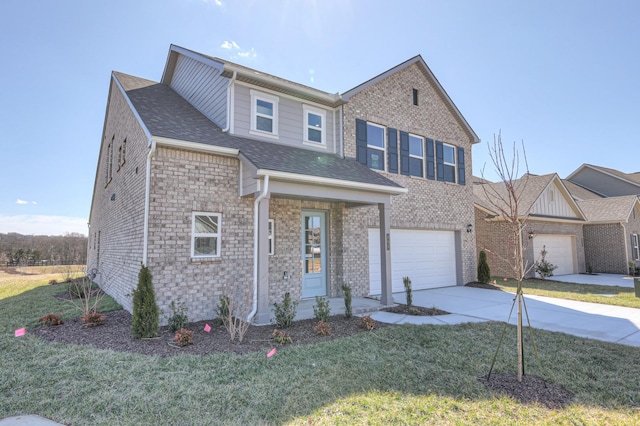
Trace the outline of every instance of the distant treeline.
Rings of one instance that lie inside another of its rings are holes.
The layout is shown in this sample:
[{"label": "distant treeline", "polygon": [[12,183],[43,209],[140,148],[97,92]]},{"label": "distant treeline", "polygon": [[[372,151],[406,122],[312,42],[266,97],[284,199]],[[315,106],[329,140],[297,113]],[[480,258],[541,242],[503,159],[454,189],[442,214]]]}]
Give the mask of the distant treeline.
[{"label": "distant treeline", "polygon": [[0,266],[22,266],[86,264],[87,248],[87,237],[77,233],[68,233],[63,236],[25,235],[14,233],[0,234]]}]

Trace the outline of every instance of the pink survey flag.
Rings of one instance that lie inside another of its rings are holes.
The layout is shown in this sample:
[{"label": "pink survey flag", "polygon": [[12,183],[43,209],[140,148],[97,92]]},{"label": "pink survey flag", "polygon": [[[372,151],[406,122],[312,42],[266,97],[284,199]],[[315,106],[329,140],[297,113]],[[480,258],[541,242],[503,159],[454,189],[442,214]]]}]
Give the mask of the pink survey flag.
[{"label": "pink survey flag", "polygon": [[276,348],[273,348],[267,355],[268,358],[272,357],[276,352]]},{"label": "pink survey flag", "polygon": [[21,328],[16,330],[15,331],[15,337],[17,337],[24,336],[26,333],[26,328]]},{"label": "pink survey flag", "polygon": [[211,331],[211,328],[209,324],[205,324],[204,331],[208,333]]}]

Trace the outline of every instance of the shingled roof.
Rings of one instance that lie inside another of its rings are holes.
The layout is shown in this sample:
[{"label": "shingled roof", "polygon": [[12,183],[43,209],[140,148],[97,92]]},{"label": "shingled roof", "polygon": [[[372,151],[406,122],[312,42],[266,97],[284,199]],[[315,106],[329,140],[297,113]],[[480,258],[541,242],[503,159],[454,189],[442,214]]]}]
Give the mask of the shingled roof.
[{"label": "shingled roof", "polygon": [[[543,191],[557,175],[555,173],[541,176],[531,175],[519,179],[514,182],[517,191],[520,195],[519,210],[519,214],[523,216],[527,215]],[[479,206],[498,215],[496,203],[503,208],[508,209],[507,204],[501,200],[508,200],[507,190],[503,181],[498,183],[476,184],[473,186],[474,194],[474,202]]]},{"label": "shingled roof", "polygon": [[153,136],[228,148],[238,149],[244,156],[259,169],[356,182],[384,186],[394,189],[403,188],[398,184],[353,160],[342,158],[334,154],[325,153],[273,143],[269,143],[233,136],[223,131],[167,85],[114,71],[114,76],[122,87],[145,126]]},{"label": "shingled roof", "polygon": [[598,199],[603,198],[602,196],[570,181],[565,179],[566,180],[561,180],[567,189],[575,199],[581,200],[594,199]]},{"label": "shingled roof", "polygon": [[629,196],[611,197],[578,201],[578,204],[589,222],[627,222],[632,210],[638,201],[638,197],[634,195]]}]

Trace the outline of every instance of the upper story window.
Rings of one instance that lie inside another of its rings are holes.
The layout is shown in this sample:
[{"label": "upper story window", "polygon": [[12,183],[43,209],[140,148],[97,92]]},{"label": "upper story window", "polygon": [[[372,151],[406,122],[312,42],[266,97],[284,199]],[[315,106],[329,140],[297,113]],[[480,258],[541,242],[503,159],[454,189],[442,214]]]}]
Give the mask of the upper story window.
[{"label": "upper story window", "polygon": [[416,89],[412,89],[412,94],[413,104],[414,106],[418,106],[418,90]]},{"label": "upper story window", "polygon": [[443,179],[444,181],[449,182],[456,183],[456,164],[455,147],[447,144],[443,144],[443,172],[444,170]]},{"label": "upper story window", "polygon": [[424,145],[424,140],[422,137],[410,134],[409,135],[409,173],[411,176],[424,177],[424,163],[423,165],[424,151],[423,149]]},{"label": "upper story window", "polygon": [[204,257],[220,257],[221,225],[221,213],[207,213],[195,212],[192,216],[192,232],[191,257],[199,258]]},{"label": "upper story window", "polygon": [[385,171],[385,127],[367,122],[367,135],[366,139],[367,143],[367,164],[370,168]]},{"label": "upper story window", "polygon": [[264,136],[274,137],[278,137],[278,97],[259,92],[254,90],[250,90],[251,98],[251,131]]},{"label": "upper story window", "polygon": [[105,177],[105,187],[110,183],[112,179],[113,161],[113,148],[115,136],[112,139],[111,143],[109,143],[107,150],[106,166]]},{"label": "upper story window", "polygon": [[304,123],[304,136],[303,140],[308,143],[326,145],[326,112],[322,110],[305,105],[303,105]]}]

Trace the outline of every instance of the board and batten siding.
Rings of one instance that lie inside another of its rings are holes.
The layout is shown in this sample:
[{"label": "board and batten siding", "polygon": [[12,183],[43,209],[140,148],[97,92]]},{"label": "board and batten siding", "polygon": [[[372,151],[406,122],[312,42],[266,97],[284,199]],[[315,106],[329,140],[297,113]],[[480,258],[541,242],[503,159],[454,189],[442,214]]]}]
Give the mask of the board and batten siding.
[{"label": "board and batten siding", "polygon": [[578,218],[578,216],[567,200],[563,197],[561,190],[555,185],[551,185],[545,190],[534,204],[530,212],[532,214],[547,216],[562,217]]},{"label": "board and batten siding", "polygon": [[220,70],[191,58],[181,55],[179,55],[170,85],[170,87],[208,118],[221,128],[226,127],[227,123],[227,89],[230,79],[220,76]]},{"label": "board and batten siding", "polygon": [[[289,97],[249,87],[239,83],[234,83],[234,110],[233,133],[238,136],[274,142],[296,147],[314,149],[324,152],[335,153],[336,149],[335,143],[337,131],[333,130],[336,116],[335,111],[318,105],[296,100]],[[251,133],[251,90],[264,93],[270,96],[278,97],[278,139],[266,136],[262,137],[256,132]],[[320,144],[316,147],[310,143],[303,144],[305,127],[303,109],[304,104],[326,111],[326,120],[325,127],[326,147]]]}]

